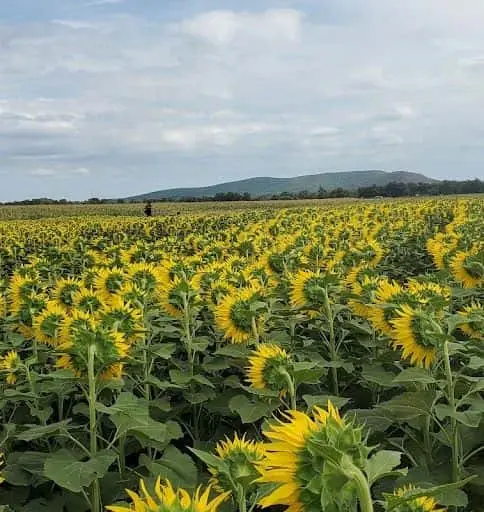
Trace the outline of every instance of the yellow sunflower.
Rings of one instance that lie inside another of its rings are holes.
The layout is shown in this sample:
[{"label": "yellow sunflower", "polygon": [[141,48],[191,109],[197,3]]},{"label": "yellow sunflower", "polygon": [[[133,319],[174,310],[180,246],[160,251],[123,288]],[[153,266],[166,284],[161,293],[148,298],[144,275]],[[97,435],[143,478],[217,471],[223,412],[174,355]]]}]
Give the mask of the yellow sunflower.
[{"label": "yellow sunflower", "polygon": [[64,307],[60,306],[57,302],[49,301],[45,309],[38,315],[34,318],[33,325],[36,338],[39,342],[52,346],[54,346],[60,342],[60,334],[62,326],[68,317],[68,313]]},{"label": "yellow sunflower", "polygon": [[155,486],[155,496],[150,495],[143,480],[140,481],[141,492],[138,494],[129,490],[126,490],[132,502],[128,507],[122,506],[107,506],[106,510],[112,512],[216,512],[220,506],[227,498],[229,493],[220,494],[212,500],[210,500],[211,487],[209,486],[203,491],[200,486],[192,497],[185,489],[175,490],[172,485],[168,480],[163,485],[158,477]]},{"label": "yellow sunflower", "polygon": [[368,312],[368,317],[375,329],[389,336],[392,334],[393,327],[390,321],[394,316],[399,303],[406,302],[408,297],[406,296],[405,291],[401,285],[395,282],[386,280],[381,280],[376,291],[374,304]]},{"label": "yellow sunflower", "polygon": [[159,285],[163,282],[163,278],[162,271],[158,269],[155,265],[148,263],[131,263],[127,269],[127,273],[132,283],[145,292],[150,293],[154,292]]},{"label": "yellow sunflower", "polygon": [[455,279],[461,282],[465,288],[476,288],[484,285],[484,251],[478,251],[477,247],[475,247],[469,251],[463,251],[457,252],[450,262],[450,269]]},{"label": "yellow sunflower", "polygon": [[111,269],[103,269],[99,270],[95,278],[94,283],[96,289],[103,298],[104,302],[109,302],[112,298],[122,287],[127,280],[127,276],[124,270],[117,268],[113,268]]},{"label": "yellow sunflower", "polygon": [[245,436],[239,437],[237,432],[232,440],[227,439],[218,443],[215,450],[218,457],[226,463],[229,469],[230,474],[230,478],[226,475],[220,474],[215,467],[208,467],[212,477],[211,482],[219,492],[237,492],[233,484],[242,486],[247,493],[254,483],[255,480],[260,476],[255,464],[262,461],[265,455],[264,444],[254,441],[246,441]]},{"label": "yellow sunflower", "polygon": [[125,337],[128,342],[133,343],[143,339],[146,331],[143,321],[143,315],[141,310],[135,307],[129,302],[127,302],[117,295],[111,299],[110,304],[102,308],[99,312],[98,317],[101,324],[106,327],[121,332]]},{"label": "yellow sunflower", "polygon": [[59,306],[63,307],[69,310],[74,304],[74,295],[82,289],[82,283],[78,280],[71,277],[61,278],[57,280],[53,293],[53,297]]},{"label": "yellow sunflower", "polygon": [[460,330],[464,332],[468,337],[476,339],[484,339],[484,306],[479,302],[473,302],[471,305],[464,308],[464,311],[460,312],[461,317],[467,321],[459,326]]},{"label": "yellow sunflower", "polygon": [[277,345],[267,343],[263,343],[253,352],[248,361],[249,365],[246,369],[247,380],[250,382],[251,386],[257,389],[274,391],[283,394],[287,391],[288,384],[287,375],[291,368],[291,360],[286,351]]},{"label": "yellow sunflower", "polygon": [[[277,485],[274,490],[259,500],[259,505],[265,508],[275,506],[286,506],[286,512],[303,512],[307,510],[331,510],[344,493],[349,500],[348,509],[351,509],[350,504],[354,504],[355,495],[349,492],[348,480],[338,468],[327,462],[323,454],[318,452],[318,445],[322,444],[336,448],[345,453],[361,471],[364,467],[369,450],[363,440],[362,430],[346,424],[335,407],[329,402],[326,410],[315,407],[311,415],[293,410],[284,414],[285,421],[279,421],[270,425],[264,433],[270,442],[265,445],[266,454],[264,460],[257,465],[261,476],[257,482]],[[327,492],[328,485],[335,491]],[[316,482],[314,475],[320,476]],[[346,488],[345,493],[339,492]]]},{"label": "yellow sunflower", "polygon": [[[427,497],[424,496],[420,497],[414,498],[404,503],[403,505],[396,508],[394,512],[446,512],[446,508],[438,508],[438,504],[435,498]],[[394,492],[394,496],[400,497],[404,497],[409,496],[411,492],[417,491],[417,487],[409,485],[397,490]]]},{"label": "yellow sunflower", "polygon": [[18,371],[20,363],[21,362],[17,352],[13,350],[11,350],[4,356],[0,358],[0,369],[7,373],[6,381],[8,384],[13,385],[17,382],[17,377],[16,372]]},{"label": "yellow sunflower", "polygon": [[291,305],[295,308],[304,308],[312,310],[318,310],[324,305],[326,298],[326,291],[328,283],[327,276],[320,273],[307,270],[300,270],[291,280],[291,290],[290,295]]},{"label": "yellow sunflower", "polygon": [[234,343],[241,343],[248,342],[253,336],[257,336],[262,327],[263,315],[261,309],[255,309],[255,304],[261,301],[261,286],[254,285],[250,287],[241,289],[235,289],[231,294],[224,297],[215,310],[215,318],[217,327],[223,331],[225,338],[229,339]]},{"label": "yellow sunflower", "polygon": [[392,344],[395,349],[402,349],[402,357],[409,360],[412,365],[422,366],[428,368],[434,363],[437,358],[437,351],[439,335],[440,333],[436,326],[436,322],[423,312],[408,305],[402,305],[397,312],[398,317],[390,321],[394,329],[391,334],[392,340]]},{"label": "yellow sunflower", "polygon": [[193,307],[199,300],[198,290],[195,286],[193,278],[188,280],[180,277],[174,277],[173,281],[164,281],[162,285],[159,286],[157,292],[159,300],[162,306],[169,315],[175,318],[182,318],[185,313],[185,307]]},{"label": "yellow sunflower", "polygon": [[78,291],[74,293],[73,298],[73,303],[74,307],[80,311],[91,314],[93,314],[101,308],[103,304],[103,296],[98,292],[86,287],[82,287]]}]

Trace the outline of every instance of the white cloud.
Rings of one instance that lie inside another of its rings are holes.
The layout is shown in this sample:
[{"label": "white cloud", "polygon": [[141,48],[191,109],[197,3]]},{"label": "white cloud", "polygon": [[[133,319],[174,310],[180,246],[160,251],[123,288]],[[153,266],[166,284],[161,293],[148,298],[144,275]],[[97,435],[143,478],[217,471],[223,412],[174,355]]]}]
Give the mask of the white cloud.
[{"label": "white cloud", "polygon": [[84,167],[80,167],[71,170],[71,173],[77,175],[88,175],[91,173],[90,169]]},{"label": "white cloud", "polygon": [[52,169],[48,168],[37,168],[39,169],[34,169],[29,173],[33,176],[37,176],[44,177],[52,176],[56,174],[56,171]]}]

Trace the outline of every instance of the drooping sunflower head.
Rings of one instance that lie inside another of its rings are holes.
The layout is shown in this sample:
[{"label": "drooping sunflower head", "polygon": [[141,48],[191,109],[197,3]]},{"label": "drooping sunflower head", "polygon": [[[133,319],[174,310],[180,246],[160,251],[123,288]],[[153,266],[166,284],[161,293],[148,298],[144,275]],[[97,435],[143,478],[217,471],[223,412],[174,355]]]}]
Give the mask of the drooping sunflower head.
[{"label": "drooping sunflower head", "polygon": [[195,307],[199,302],[199,296],[198,289],[192,279],[188,279],[176,277],[171,281],[164,282],[157,290],[159,300],[162,306],[168,314],[174,318],[181,318],[185,313],[185,309]]},{"label": "drooping sunflower head", "polygon": [[253,486],[254,482],[259,476],[256,464],[261,462],[264,457],[265,452],[263,444],[255,441],[246,441],[245,436],[239,437],[237,432],[232,440],[227,439],[218,443],[215,450],[218,457],[228,465],[230,477],[219,473],[217,469],[209,466],[209,470],[212,475],[211,482],[219,492],[236,492],[234,485],[241,485],[247,494]]},{"label": "drooping sunflower head", "polygon": [[461,283],[466,288],[478,288],[484,286],[484,251],[481,247],[480,251],[477,246],[469,251],[463,251],[457,252],[450,262],[450,269],[454,278]]},{"label": "drooping sunflower head", "polygon": [[16,313],[17,321],[15,328],[19,332],[27,339],[32,339],[35,335],[33,324],[34,318],[40,314],[46,307],[49,301],[48,297],[44,293],[40,292],[28,298],[21,299],[18,305],[18,310]]},{"label": "drooping sunflower head", "polygon": [[148,492],[146,485],[143,480],[139,481],[141,490],[139,494],[129,490],[127,492],[131,500],[131,504],[127,507],[123,506],[108,506],[106,510],[112,512],[216,512],[220,506],[227,498],[229,493],[220,494],[210,501],[211,487],[209,486],[204,490],[200,486],[193,496],[184,489],[179,489],[175,490],[168,479],[163,485],[159,477],[156,482],[153,495]]},{"label": "drooping sunflower head", "polygon": [[484,339],[484,306],[479,302],[473,302],[470,306],[466,306],[463,311],[460,312],[460,316],[465,320],[465,323],[460,324],[459,328],[468,336],[475,339]]},{"label": "drooping sunflower head", "polygon": [[82,283],[76,279],[71,277],[61,278],[56,282],[55,288],[53,292],[53,296],[55,300],[58,305],[67,309],[70,310],[74,304],[74,297],[76,293],[80,291],[82,287]]},{"label": "drooping sunflower head", "polygon": [[61,330],[63,325],[68,320],[68,314],[65,308],[59,305],[57,301],[49,301],[43,311],[34,318],[33,325],[35,335],[38,341],[47,345],[54,346],[60,343]]},{"label": "drooping sunflower head", "polygon": [[78,376],[86,376],[88,369],[89,353],[93,350],[95,357],[94,365],[96,374],[102,379],[120,378],[122,371],[122,360],[127,356],[130,346],[120,332],[108,328],[91,319],[86,322],[72,323],[69,330],[69,337],[67,341],[58,346],[60,356],[56,364],[58,368],[70,369]]},{"label": "drooping sunflower head", "polygon": [[438,356],[438,349],[442,340],[442,331],[438,323],[437,318],[434,318],[432,312],[414,308],[408,305],[404,305],[398,309],[396,318],[390,321],[393,327],[392,336],[392,344],[395,349],[401,349],[403,359],[409,360],[412,365],[421,366],[428,368],[435,362]]},{"label": "drooping sunflower head", "polygon": [[375,299],[375,296],[380,282],[380,278],[376,276],[371,276],[365,275],[357,279],[352,286],[352,293],[353,297],[348,301],[348,305],[353,312],[357,315],[364,318],[369,318],[372,312],[372,307],[371,305]]},{"label": "drooping sunflower head", "polygon": [[9,296],[10,300],[10,309],[13,314],[18,314],[22,307],[22,305],[29,301],[39,293],[42,292],[42,286],[37,276],[23,275],[21,273],[17,273],[12,278],[10,284],[10,292]]},{"label": "drooping sunflower head", "polygon": [[412,498],[412,495],[419,491],[415,486],[409,485],[394,491],[394,496],[400,498],[404,498],[408,497],[409,499],[400,505],[394,508],[395,512],[446,512],[446,508],[439,508],[437,500],[431,497],[423,496]]},{"label": "drooping sunflower head", "polygon": [[436,310],[440,310],[449,305],[451,294],[451,289],[447,286],[442,285],[431,281],[422,282],[412,279],[407,284],[409,292],[415,296],[419,304],[421,304]]},{"label": "drooping sunflower head", "polygon": [[[276,488],[260,500],[259,504],[264,508],[279,505],[288,506],[287,510],[293,512],[302,512],[308,510],[344,510],[334,508],[337,503],[341,506],[346,504],[348,511],[353,506],[357,491],[345,476],[342,470],[326,459],[323,447],[333,447],[346,454],[355,466],[363,470],[370,450],[366,446],[361,428],[346,423],[341,417],[337,409],[329,402],[326,410],[315,407],[311,415],[298,411],[290,411],[284,414],[284,420],[272,424],[263,432],[269,441],[265,446],[266,456],[258,466],[261,476],[257,482],[275,484]],[[344,498],[349,503],[341,503]]]},{"label": "drooping sunflower head", "polygon": [[95,279],[95,287],[104,299],[105,302],[109,302],[113,296],[117,294],[127,280],[127,276],[124,270],[118,268],[106,269],[99,270],[96,278]]},{"label": "drooping sunflower head", "polygon": [[73,306],[78,310],[89,314],[93,314],[98,311],[103,305],[103,296],[98,292],[89,288],[85,287],[81,287],[81,289],[76,292],[73,297]]},{"label": "drooping sunflower head", "polygon": [[1,357],[0,358],[0,371],[6,374],[6,382],[10,385],[14,385],[17,381],[17,375],[21,365],[21,361],[20,358],[15,350],[11,350]]},{"label": "drooping sunflower head", "polygon": [[307,270],[300,270],[291,280],[291,291],[290,295],[291,305],[295,308],[305,308],[313,311],[317,311],[325,304],[329,282],[327,275]]},{"label": "drooping sunflower head", "polygon": [[288,390],[288,377],[292,372],[292,362],[290,357],[286,351],[277,345],[267,343],[263,343],[254,350],[249,358],[249,364],[246,370],[247,379],[250,383],[252,387],[259,389],[273,391],[284,395]]},{"label": "drooping sunflower head", "polygon": [[145,332],[143,321],[143,315],[140,309],[136,308],[129,302],[124,301],[120,296],[114,296],[109,305],[102,308],[99,313],[99,319],[101,324],[107,328],[115,330],[123,334],[128,342],[133,343],[143,339]]},{"label": "drooping sunflower head", "polygon": [[351,288],[356,284],[361,282],[365,277],[371,277],[375,276],[375,271],[370,267],[364,263],[362,263],[350,269],[345,280],[345,284]]},{"label": "drooping sunflower head", "polygon": [[148,294],[154,293],[158,286],[162,283],[163,279],[161,270],[154,265],[149,263],[132,263],[127,267],[127,272],[131,282],[141,290]]},{"label": "drooping sunflower head", "polygon": [[382,259],[384,255],[384,251],[381,245],[377,241],[373,239],[368,240],[359,242],[355,244],[354,251],[358,260],[365,263],[368,267],[375,267]]},{"label": "drooping sunflower head", "polygon": [[215,309],[215,318],[218,328],[224,332],[225,338],[229,339],[234,343],[243,343],[249,341],[251,337],[256,335],[254,331],[256,330],[260,331],[263,326],[264,306],[261,286],[254,285],[248,288],[236,289],[229,295],[223,298]]},{"label": "drooping sunflower head", "polygon": [[219,279],[211,283],[209,292],[208,293],[210,302],[215,306],[219,304],[223,299],[225,297],[234,291],[233,287],[229,283],[223,279]]}]

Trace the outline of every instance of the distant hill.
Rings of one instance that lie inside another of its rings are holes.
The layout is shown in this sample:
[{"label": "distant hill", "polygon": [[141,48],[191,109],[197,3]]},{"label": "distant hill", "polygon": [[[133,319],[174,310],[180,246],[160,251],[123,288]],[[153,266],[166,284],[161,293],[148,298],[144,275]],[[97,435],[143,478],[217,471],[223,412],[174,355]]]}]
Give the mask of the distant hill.
[{"label": "distant hill", "polygon": [[389,172],[378,170],[370,170],[366,171],[336,172],[300,176],[289,178],[257,177],[205,187],[191,188],[177,188],[157,191],[127,198],[127,200],[141,200],[178,199],[188,197],[211,197],[221,193],[235,192],[240,194],[249,193],[252,197],[265,196],[283,193],[296,193],[306,190],[310,192],[317,192],[321,187],[329,191],[340,187],[349,190],[372,185],[383,186],[391,182],[418,183],[428,183],[436,181],[421,174],[404,171]]}]

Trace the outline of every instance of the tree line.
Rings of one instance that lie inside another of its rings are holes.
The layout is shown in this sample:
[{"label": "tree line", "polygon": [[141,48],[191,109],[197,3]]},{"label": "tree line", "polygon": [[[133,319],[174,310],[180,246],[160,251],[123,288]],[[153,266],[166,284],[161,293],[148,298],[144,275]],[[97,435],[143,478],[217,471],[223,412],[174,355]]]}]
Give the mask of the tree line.
[{"label": "tree line", "polygon": [[[383,186],[373,185],[359,188],[355,190],[346,189],[339,187],[328,191],[321,186],[315,193],[305,190],[297,192],[284,192],[277,194],[268,194],[254,197],[249,193],[240,193],[234,192],[218,193],[213,196],[201,197],[192,196],[188,197],[152,199],[158,203],[169,202],[217,202],[273,200],[322,199],[351,197],[360,198],[374,198],[378,197],[389,198],[421,196],[459,195],[484,193],[484,181],[475,179],[471,180],[459,181],[446,180],[427,183],[415,183],[391,182]],[[4,205],[24,205],[109,204],[139,203],[146,202],[146,199],[131,200],[115,199],[91,198],[85,201],[70,201],[66,199],[35,198],[26,200],[0,203]]]}]

